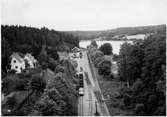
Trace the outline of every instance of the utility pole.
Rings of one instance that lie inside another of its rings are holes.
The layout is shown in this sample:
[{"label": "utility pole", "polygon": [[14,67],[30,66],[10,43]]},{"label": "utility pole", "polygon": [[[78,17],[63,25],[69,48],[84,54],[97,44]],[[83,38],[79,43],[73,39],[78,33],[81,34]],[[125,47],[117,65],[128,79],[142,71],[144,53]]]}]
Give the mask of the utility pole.
[{"label": "utility pole", "polygon": [[[94,115],[96,116],[100,116],[100,112],[99,114],[97,107],[98,100],[94,99],[91,99],[86,101],[95,101],[95,111]],[[113,99],[102,99],[102,101],[111,101]]]},{"label": "utility pole", "polygon": [[127,83],[127,87],[129,87],[129,81],[128,78],[129,80],[127,73],[127,56],[125,55],[123,55],[123,74],[126,79]]},{"label": "utility pole", "polygon": [[95,115],[98,115],[97,106],[97,101],[95,99],[95,106],[96,110]]},{"label": "utility pole", "polygon": [[126,73],[127,86],[129,89],[129,77],[128,73],[129,73],[127,70],[127,56],[125,54],[125,72],[126,70],[125,75]]},{"label": "utility pole", "polygon": [[100,116],[100,114],[97,109],[97,105],[98,101],[96,99],[95,102],[95,106],[96,110],[94,115],[96,116]]},{"label": "utility pole", "polygon": [[96,99],[92,99],[90,100],[86,100],[89,101],[95,101],[95,111],[94,115],[96,116],[100,116],[100,113],[98,112],[97,105],[98,101]]}]

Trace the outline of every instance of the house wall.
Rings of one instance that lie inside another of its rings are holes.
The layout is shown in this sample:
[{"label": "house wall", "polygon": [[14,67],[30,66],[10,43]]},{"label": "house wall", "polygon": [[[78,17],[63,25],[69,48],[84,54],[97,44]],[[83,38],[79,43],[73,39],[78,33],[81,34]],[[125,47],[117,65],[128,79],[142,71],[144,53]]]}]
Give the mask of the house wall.
[{"label": "house wall", "polygon": [[127,36],[127,39],[143,39],[147,36],[144,34],[137,34],[135,35],[131,35]]},{"label": "house wall", "polygon": [[33,62],[30,58],[26,56],[24,59],[27,60],[27,61],[30,66],[30,68],[34,68],[34,66]]},{"label": "house wall", "polygon": [[37,61],[31,54],[27,54],[24,58],[24,60],[28,60],[27,61],[30,66],[30,68],[35,68],[36,66]]},{"label": "house wall", "polygon": [[[22,73],[20,72],[25,69],[25,63],[23,62],[18,61],[16,58],[12,58],[11,63],[11,71],[12,69],[17,71],[15,72],[18,73]],[[22,70],[21,70],[21,69],[22,69]]]},{"label": "house wall", "polygon": [[60,61],[61,60],[68,59],[69,55],[67,52],[57,52],[59,56]]}]

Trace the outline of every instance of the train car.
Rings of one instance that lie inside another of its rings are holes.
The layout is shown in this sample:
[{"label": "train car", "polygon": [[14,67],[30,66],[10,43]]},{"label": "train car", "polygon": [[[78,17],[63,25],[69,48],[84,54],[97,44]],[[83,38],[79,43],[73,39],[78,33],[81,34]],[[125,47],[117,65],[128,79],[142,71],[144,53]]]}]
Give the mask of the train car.
[{"label": "train car", "polygon": [[83,73],[80,73],[79,76],[79,85],[80,87],[84,87],[84,78]]},{"label": "train car", "polygon": [[82,56],[82,52],[79,53],[80,59],[81,59],[83,55]]},{"label": "train car", "polygon": [[79,87],[84,87],[84,83],[83,79],[80,79],[79,82]]},{"label": "train car", "polygon": [[79,73],[79,79],[83,79],[83,73]]},{"label": "train car", "polygon": [[79,89],[79,96],[84,96],[84,89],[85,88],[81,87]]}]

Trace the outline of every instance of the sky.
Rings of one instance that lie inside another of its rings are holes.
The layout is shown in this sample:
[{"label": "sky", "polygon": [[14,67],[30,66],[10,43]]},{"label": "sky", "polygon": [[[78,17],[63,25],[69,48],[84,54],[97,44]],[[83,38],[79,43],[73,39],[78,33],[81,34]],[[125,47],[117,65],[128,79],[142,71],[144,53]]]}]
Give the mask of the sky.
[{"label": "sky", "polygon": [[167,18],[167,0],[1,0],[1,24],[18,25],[23,25],[40,28],[44,26],[48,28],[62,31],[75,30],[103,30],[115,28],[120,27],[129,27],[140,26],[151,25],[166,24]]}]

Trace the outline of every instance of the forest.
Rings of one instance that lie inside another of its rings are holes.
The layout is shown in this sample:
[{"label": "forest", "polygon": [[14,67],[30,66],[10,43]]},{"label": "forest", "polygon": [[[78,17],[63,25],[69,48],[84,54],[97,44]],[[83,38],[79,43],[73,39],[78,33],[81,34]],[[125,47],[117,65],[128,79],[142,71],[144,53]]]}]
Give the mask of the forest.
[{"label": "forest", "polygon": [[112,54],[112,47],[106,43],[97,49],[97,45],[95,41],[92,41],[91,45],[88,48],[88,53],[94,65],[97,69],[97,73],[102,77],[99,77],[100,86],[104,95],[106,98],[109,96],[111,101],[107,102],[108,107],[111,115],[119,114],[117,115],[144,116],[166,116],[166,30],[162,30],[153,35],[151,35],[147,38],[143,40],[136,40],[131,43],[126,42],[122,44],[120,50],[119,55],[113,55],[113,60],[117,62],[118,68],[118,76],[113,76],[111,70],[113,66],[111,62],[107,60],[103,55]]},{"label": "forest", "polygon": [[129,27],[122,27],[111,29],[104,30],[92,31],[67,31],[67,33],[72,34],[81,38],[78,39],[85,40],[92,40],[96,38],[102,38],[102,40],[118,40],[116,39],[111,38],[116,35],[132,35],[141,34],[154,33],[164,31],[166,29],[166,25],[164,24],[160,25],[155,25],[145,26]]},{"label": "forest", "polygon": [[126,86],[128,87],[124,93],[124,100],[125,106],[128,106],[134,109],[134,115],[145,115],[149,116],[154,115],[166,115],[166,104],[165,106],[166,98],[166,36],[165,32],[160,32],[156,34],[148,37],[147,39],[133,42],[133,44],[128,43],[124,43],[121,47],[120,52],[118,63],[120,80],[123,81],[127,82]]},{"label": "forest", "polygon": [[[71,48],[76,46],[79,47],[79,38],[72,35],[62,32],[47,29],[45,27],[40,29],[22,26],[1,26],[2,36],[2,92],[7,97],[9,97],[7,101],[2,102],[2,115],[35,115],[39,116],[46,115],[54,116],[69,115],[77,115],[77,101],[78,95],[75,86],[77,83],[75,75],[76,71],[77,63],[71,60],[64,60],[60,61],[57,51],[63,52],[64,51],[70,52]],[[95,67],[100,80],[99,84],[105,97],[111,99],[107,103],[110,113],[114,115],[149,116],[166,116],[166,27],[165,30],[160,30],[143,40],[136,40],[131,43],[125,43],[121,45],[120,51],[119,55],[113,55],[111,45],[107,43],[98,48],[97,44],[94,40],[89,47],[88,45],[88,57],[92,62],[94,67]],[[9,62],[9,58],[12,52],[31,53],[38,59],[39,65],[36,69],[29,70],[20,74],[6,73],[6,66]],[[114,61],[116,61],[118,66],[118,75],[114,76],[112,72],[113,62],[107,57],[113,56]],[[6,108],[11,109],[11,113],[7,112]],[[52,73],[52,74],[48,71],[48,67]],[[28,103],[23,100],[29,100]],[[23,102],[19,103],[21,99]]]},{"label": "forest", "polygon": [[[74,85],[78,84],[74,75],[76,71],[77,63],[71,60],[60,60],[58,52],[70,52],[71,48],[76,47],[74,46],[79,46],[79,42],[78,38],[71,35],[65,33],[47,29],[48,28],[43,28],[39,29],[30,27],[16,26],[1,26],[2,34],[2,80],[2,94],[4,95],[4,99],[2,101],[2,115],[19,116],[43,116],[47,115],[52,116],[73,115],[77,115],[77,101],[78,95]],[[38,60],[38,64],[35,68],[27,69],[17,75],[13,72],[6,72],[6,66],[10,63],[9,59],[12,52],[16,52],[24,54],[30,53]]]},{"label": "forest", "polygon": [[47,47],[52,50],[59,51],[70,51],[70,49],[76,46],[78,47],[79,46],[79,42],[78,37],[74,37],[74,36],[70,34],[66,34],[66,33],[53,30],[50,30],[45,27],[44,27],[40,29],[31,27],[21,26],[17,26],[10,25],[12,26],[6,25],[1,25],[1,29],[2,49],[2,70],[5,71],[5,68],[9,61],[9,57],[12,53],[13,52],[20,52],[24,54],[27,53],[32,53],[33,57],[34,55],[36,59],[38,55],[39,55],[43,47]]}]

